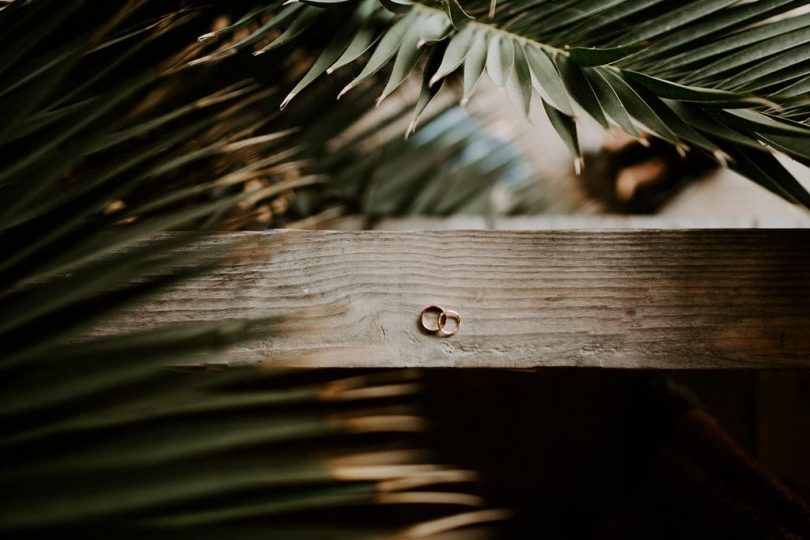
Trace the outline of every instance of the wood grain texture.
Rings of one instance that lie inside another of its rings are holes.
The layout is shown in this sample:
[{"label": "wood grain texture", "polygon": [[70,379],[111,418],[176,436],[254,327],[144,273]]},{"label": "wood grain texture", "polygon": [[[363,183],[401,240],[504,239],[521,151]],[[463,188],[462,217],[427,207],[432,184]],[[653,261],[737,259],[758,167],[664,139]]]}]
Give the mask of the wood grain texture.
[{"label": "wood grain texture", "polygon": [[[382,219],[371,224],[374,230],[406,231],[443,230],[475,230],[482,229],[505,230],[578,230],[679,229],[779,229],[810,228],[810,213],[796,214],[794,208],[788,207],[786,212],[754,217],[732,217],[648,215],[627,215],[551,214],[532,216],[487,217],[470,215],[458,215],[445,218],[441,217],[416,216]],[[368,219],[361,215],[352,215],[326,221],[325,226],[316,228],[344,230],[362,230],[369,227]]]},{"label": "wood grain texture", "polygon": [[[134,330],[165,323],[218,320],[278,314],[286,317],[284,333],[228,352],[227,362],[264,362],[287,365],[352,366],[436,366],[493,367],[578,366],[617,368],[745,368],[810,367],[810,230],[641,230],[633,231],[457,231],[417,232],[285,231],[224,235],[209,240],[216,244],[248,239],[250,256],[204,278],[180,286],[147,305],[130,312],[109,331]],[[416,324],[421,308],[434,303],[459,312],[464,320],[458,335],[444,339],[422,333]]]}]

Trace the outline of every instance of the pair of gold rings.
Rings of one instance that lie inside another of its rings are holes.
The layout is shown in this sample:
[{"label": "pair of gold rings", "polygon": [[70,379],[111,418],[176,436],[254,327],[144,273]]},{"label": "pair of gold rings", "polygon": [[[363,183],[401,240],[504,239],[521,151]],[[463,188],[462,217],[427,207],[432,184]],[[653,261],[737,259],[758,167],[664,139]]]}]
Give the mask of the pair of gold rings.
[{"label": "pair of gold rings", "polygon": [[[459,313],[452,310],[448,310],[436,305],[430,305],[422,310],[419,321],[422,329],[429,333],[437,335],[441,337],[449,337],[455,334],[459,331],[461,323],[461,317]],[[432,323],[432,320],[426,321],[427,316],[431,314],[436,314],[435,327]],[[448,321],[452,321],[455,323],[450,325],[450,329],[448,329]]]}]

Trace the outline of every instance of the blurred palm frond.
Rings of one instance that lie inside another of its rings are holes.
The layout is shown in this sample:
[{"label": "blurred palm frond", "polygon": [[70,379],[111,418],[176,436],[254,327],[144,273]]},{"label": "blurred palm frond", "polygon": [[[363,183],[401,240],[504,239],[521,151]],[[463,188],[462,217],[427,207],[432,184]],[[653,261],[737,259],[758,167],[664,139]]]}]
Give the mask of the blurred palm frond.
[{"label": "blurred palm frond", "polygon": [[[400,106],[367,127],[350,126],[330,140],[307,170],[327,180],[316,188],[304,188],[296,192],[295,217],[304,217],[331,210],[341,214],[362,214],[368,221],[385,217],[421,215],[439,216],[466,215],[500,216],[517,213],[536,214],[545,211],[554,193],[552,187],[534,174],[518,147],[511,141],[489,134],[486,125],[458,107],[447,108],[430,117],[423,130],[404,140],[396,128],[407,111],[407,106]],[[395,133],[387,137],[385,130]]]},{"label": "blurred palm frond", "polygon": [[[421,390],[419,372],[408,371],[350,374],[325,371],[257,373],[254,368],[162,370],[144,370],[141,362],[141,376],[110,388],[93,388],[89,395],[71,394],[50,402],[4,394],[3,407],[6,429],[0,443],[0,455],[15,464],[0,473],[3,492],[16,494],[0,510],[2,528],[93,526],[144,531],[216,527],[231,523],[233,537],[252,536],[252,529],[271,533],[289,529],[326,531],[326,525],[370,535],[409,537],[404,531],[418,523],[449,515],[477,517],[487,522],[506,518],[505,512],[483,513],[483,500],[469,491],[476,473],[433,462],[425,434],[428,425],[415,400]],[[377,519],[367,519],[367,508],[381,505]],[[436,528],[436,534],[459,526],[452,522]],[[30,414],[37,414],[43,419],[31,430]],[[399,508],[385,515],[384,507]]]},{"label": "blurred palm frond", "polygon": [[[177,366],[215,359],[222,348],[243,339],[266,338],[276,331],[273,318],[162,328],[125,335],[95,336],[96,325],[173,284],[200,274],[234,255],[196,248],[195,241],[205,232],[240,226],[262,205],[283,206],[291,190],[316,180],[300,174],[294,133],[268,110],[278,83],[246,79],[238,60],[188,66],[203,46],[187,38],[212,25],[211,13],[137,0],[122,3],[37,1],[8,3],[1,12],[0,108],[5,122],[0,128],[0,245],[5,256],[0,264],[0,353],[1,490],[0,529],[6,533],[45,528],[80,529],[84,536],[117,530],[135,536],[192,529],[196,536],[250,537],[275,533],[287,537],[448,537],[457,528],[504,519],[505,513],[486,509],[472,486],[475,474],[435,462],[424,434],[428,427],[413,398],[419,393],[418,374],[403,372],[353,376],[332,372],[261,373],[256,369],[182,369]],[[484,529],[472,528],[464,536],[478,538]],[[379,517],[367,519],[371,507]]]}]

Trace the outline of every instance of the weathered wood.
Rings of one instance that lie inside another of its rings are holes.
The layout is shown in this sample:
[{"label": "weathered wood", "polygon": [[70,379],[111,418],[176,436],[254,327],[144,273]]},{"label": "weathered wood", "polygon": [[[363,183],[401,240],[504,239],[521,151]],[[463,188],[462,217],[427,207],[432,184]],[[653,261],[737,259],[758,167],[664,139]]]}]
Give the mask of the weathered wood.
[{"label": "weathered wood", "polygon": [[[765,216],[736,218],[701,216],[621,215],[599,215],[577,214],[497,217],[490,219],[484,216],[458,215],[447,218],[416,216],[401,218],[386,218],[373,223],[373,230],[407,231],[485,229],[502,230],[562,230],[651,229],[744,229],[756,228],[777,229],[810,228],[810,214],[804,213],[796,215],[793,208],[787,207],[783,214],[774,213]],[[364,216],[353,215],[327,221],[324,228],[342,230],[361,230],[367,228],[369,224]]]},{"label": "weathered wood", "polygon": [[[571,231],[315,232],[289,231],[224,235],[210,241],[217,244],[239,238],[252,240],[252,258],[176,288],[150,304],[130,312],[114,330],[137,329],[164,323],[243,318],[271,314],[285,315],[287,332],[232,351],[226,359],[232,362],[263,361],[286,365],[357,366],[452,366],[475,367],[586,366],[620,368],[729,368],[810,367],[810,230],[708,230],[644,231]],[[464,322],[458,335],[444,339],[421,332],[416,321],[421,310],[432,303],[460,312]]]}]

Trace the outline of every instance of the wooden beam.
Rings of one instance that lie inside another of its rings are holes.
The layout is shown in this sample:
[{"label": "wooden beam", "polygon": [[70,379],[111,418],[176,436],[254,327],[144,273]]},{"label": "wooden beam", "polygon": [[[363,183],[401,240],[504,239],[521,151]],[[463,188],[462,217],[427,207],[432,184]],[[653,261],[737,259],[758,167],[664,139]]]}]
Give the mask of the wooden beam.
[{"label": "wooden beam", "polygon": [[[273,314],[286,316],[284,333],[228,352],[227,362],[266,362],[287,365],[352,366],[439,366],[524,368],[539,366],[576,366],[618,368],[751,368],[810,367],[810,230],[641,230],[633,231],[452,231],[416,232],[286,231],[224,235],[209,240],[214,244],[249,239],[251,257],[174,289],[151,303],[128,313],[113,331],[134,330],[165,323],[235,319]],[[417,321],[421,310],[432,303],[458,311],[464,319],[459,333],[443,339],[420,331]]]},{"label": "wooden beam", "polygon": [[323,228],[342,230],[363,230],[372,225],[374,230],[408,231],[489,229],[496,230],[580,230],[677,229],[747,229],[756,228],[777,229],[810,228],[810,215],[787,205],[784,212],[755,217],[730,217],[641,215],[600,215],[578,214],[496,217],[491,219],[483,216],[459,215],[447,218],[420,216],[381,219],[370,224],[364,216],[353,215],[327,220]]}]

